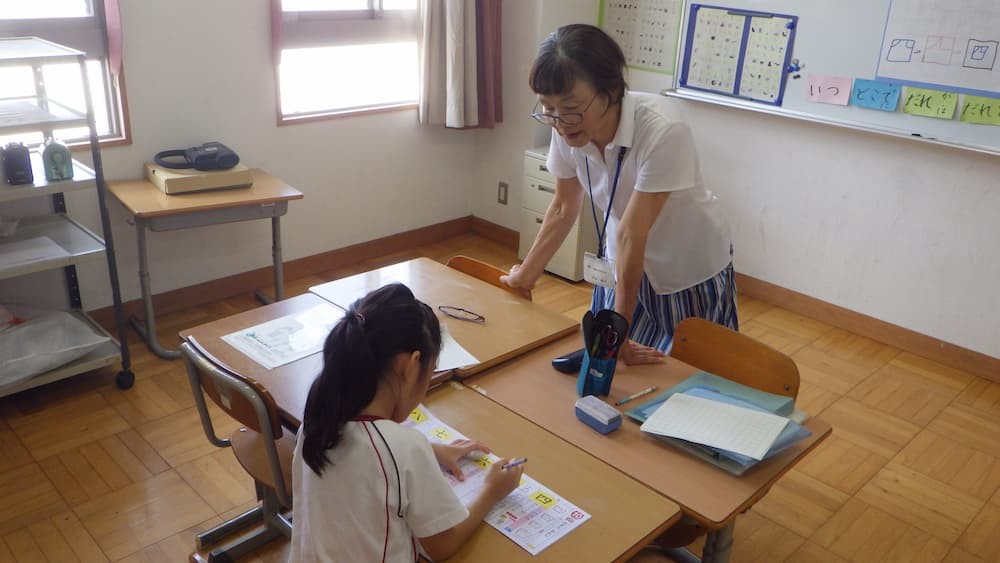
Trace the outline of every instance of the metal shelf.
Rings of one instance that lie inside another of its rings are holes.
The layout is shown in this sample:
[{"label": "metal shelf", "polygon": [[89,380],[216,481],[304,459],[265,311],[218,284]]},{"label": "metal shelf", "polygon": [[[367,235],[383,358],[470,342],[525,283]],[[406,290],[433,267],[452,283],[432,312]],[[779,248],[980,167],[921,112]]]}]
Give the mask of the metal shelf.
[{"label": "metal shelf", "polygon": [[0,397],[16,393],[28,389],[63,379],[82,373],[112,365],[118,361],[120,356],[120,350],[118,342],[105,330],[86,314],[80,311],[71,311],[71,313],[87,323],[94,331],[106,336],[111,337],[110,341],[103,344],[88,354],[70,363],[23,381],[7,386],[0,386]]},{"label": "metal shelf", "polygon": [[96,187],[95,173],[92,169],[75,160],[73,162],[74,176],[72,180],[56,181],[51,182],[45,179],[44,167],[40,153],[32,151],[31,156],[32,171],[35,183],[22,185],[9,185],[4,178],[0,178],[0,202],[11,201],[79,190],[92,189]]},{"label": "metal shelf", "polygon": [[77,62],[79,57],[85,54],[81,51],[65,47],[37,37],[9,37],[0,39],[0,65],[20,65],[36,63],[46,63]]},{"label": "metal shelf", "polygon": [[[74,127],[87,127],[89,123],[85,115],[50,99],[43,99],[36,96],[13,98],[0,100],[0,134],[13,134]],[[43,104],[49,105],[49,110],[41,109]]]},{"label": "metal shelf", "polygon": [[[103,239],[64,214],[54,214],[22,219],[14,236],[0,239],[0,280],[76,264],[86,259],[102,256],[105,248]],[[31,260],[30,253],[23,252],[23,245],[15,245],[39,237],[47,237],[67,253],[64,255]],[[15,250],[20,250],[21,256],[15,256]]]},{"label": "metal shelf", "polygon": [[[106,188],[103,184],[102,162],[93,115],[93,103],[89,89],[83,87],[85,112],[51,99],[45,94],[43,66],[56,63],[74,63],[79,66],[82,82],[87,85],[87,75],[85,53],[35,37],[0,38],[0,67],[31,66],[36,75],[35,96],[0,99],[0,136],[27,133],[50,134],[54,131],[79,127],[89,130],[93,169],[74,161],[74,179],[48,183],[39,154],[32,152],[31,161],[35,184],[14,186],[0,180],[0,202],[45,196],[51,198],[53,209],[61,213],[36,217],[21,218],[18,230],[12,237],[0,238],[0,280],[65,267],[68,297],[72,307],[79,307],[81,302],[74,266],[86,260],[102,256],[106,258],[118,337],[118,341],[112,341],[74,362],[17,384],[0,388],[2,396],[113,364],[120,358],[121,370],[116,375],[115,384],[124,390],[134,383],[130,359],[109,215],[106,203]],[[102,232],[109,242],[65,215],[63,192],[96,188]],[[74,311],[97,331],[108,334],[81,311]]]}]

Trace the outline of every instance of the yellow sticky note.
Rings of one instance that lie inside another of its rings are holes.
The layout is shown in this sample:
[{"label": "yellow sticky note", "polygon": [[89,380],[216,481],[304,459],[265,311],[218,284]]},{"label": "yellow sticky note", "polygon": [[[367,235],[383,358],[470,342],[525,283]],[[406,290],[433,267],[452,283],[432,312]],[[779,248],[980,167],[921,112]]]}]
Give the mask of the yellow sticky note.
[{"label": "yellow sticky note", "polygon": [[414,422],[419,424],[427,420],[426,414],[418,407],[413,410],[410,414],[408,418]]},{"label": "yellow sticky note", "polygon": [[433,430],[432,434],[443,443],[450,443],[452,440],[452,435],[446,428],[442,427]]},{"label": "yellow sticky note", "polygon": [[960,114],[960,120],[967,123],[1000,126],[1000,98],[991,98],[979,96],[966,95],[963,101]]},{"label": "yellow sticky note", "polygon": [[955,93],[922,88],[907,87],[903,107],[904,113],[921,116],[945,119],[953,119],[957,105],[958,97]]},{"label": "yellow sticky note", "polygon": [[532,500],[544,508],[548,509],[556,504],[557,500],[551,496],[541,491],[537,491],[536,493],[531,496]]}]

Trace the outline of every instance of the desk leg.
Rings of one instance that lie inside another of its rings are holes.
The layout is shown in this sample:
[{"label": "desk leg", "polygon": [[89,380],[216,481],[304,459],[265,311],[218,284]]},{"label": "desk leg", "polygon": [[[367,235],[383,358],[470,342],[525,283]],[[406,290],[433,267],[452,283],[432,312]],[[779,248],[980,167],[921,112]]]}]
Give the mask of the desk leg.
[{"label": "desk leg", "polygon": [[721,563],[728,563],[732,549],[734,528],[735,522],[731,522],[730,524],[716,531],[709,532],[706,538],[705,546],[703,551],[702,562]]},{"label": "desk leg", "polygon": [[678,563],[728,563],[732,549],[735,521],[724,527],[707,534],[702,554],[700,559],[686,548],[682,547],[670,548],[661,548],[662,552]]},{"label": "desk leg", "polygon": [[145,341],[150,350],[159,357],[169,360],[177,359],[181,356],[180,351],[162,348],[157,340],[148,262],[145,229],[146,231],[146,222],[136,217],[135,224],[139,263],[139,278],[144,308],[144,324],[135,315],[129,316],[129,322]]},{"label": "desk leg", "polygon": [[272,219],[272,250],[275,296],[274,300],[257,289],[254,294],[258,300],[266,305],[284,299],[283,282],[283,269],[280,226],[280,217],[275,215]]}]

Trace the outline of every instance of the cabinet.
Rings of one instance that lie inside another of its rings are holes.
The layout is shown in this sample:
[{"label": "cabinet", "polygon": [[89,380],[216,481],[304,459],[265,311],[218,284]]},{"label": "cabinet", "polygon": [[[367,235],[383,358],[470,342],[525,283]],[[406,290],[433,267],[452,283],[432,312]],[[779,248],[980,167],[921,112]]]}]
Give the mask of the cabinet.
[{"label": "cabinet", "polygon": [[[555,193],[555,179],[549,172],[546,166],[548,146],[527,150],[524,159],[524,179],[521,203],[519,258],[523,259],[531,247],[541,227],[545,212]],[[583,279],[583,267],[582,260],[584,252],[597,252],[597,233],[590,208],[589,199],[585,199],[581,212],[567,237],[546,267],[546,271],[572,281],[579,281]]]},{"label": "cabinet", "polygon": [[[108,269],[118,336],[77,360],[26,380],[0,388],[0,397],[120,362],[121,368],[115,382],[121,388],[130,388],[134,381],[125,336],[125,327],[114,250],[106,201],[107,188],[104,179],[93,108],[85,65],[85,53],[33,37],[0,38],[0,66],[32,68],[35,90],[34,95],[0,100],[0,136],[9,137],[33,133],[51,137],[54,130],[80,127],[89,130],[89,145],[93,168],[73,160],[74,174],[72,180],[46,181],[39,147],[32,148],[31,161],[34,184],[11,185],[0,175],[0,210],[13,202],[30,198],[47,198],[50,213],[21,217],[15,234],[0,239],[0,281],[61,268],[65,277],[68,307],[73,315],[87,323],[96,332],[108,334],[82,310],[76,266],[86,261],[105,259]],[[44,65],[76,63],[80,70],[83,87],[83,108],[74,108],[50,98],[46,93]],[[96,190],[102,229],[100,234],[93,232],[73,219],[68,212],[63,194],[78,190]]]}]

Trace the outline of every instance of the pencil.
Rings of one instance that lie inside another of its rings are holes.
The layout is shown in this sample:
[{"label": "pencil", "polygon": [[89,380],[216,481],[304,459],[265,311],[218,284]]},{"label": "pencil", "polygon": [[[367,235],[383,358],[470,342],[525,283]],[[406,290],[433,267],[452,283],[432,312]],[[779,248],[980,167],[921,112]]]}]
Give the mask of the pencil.
[{"label": "pencil", "polygon": [[518,458],[510,461],[501,467],[505,470],[523,464],[527,461],[527,458]]},{"label": "pencil", "polygon": [[619,406],[637,398],[644,396],[653,392],[659,388],[657,386],[653,386],[628,396],[616,402],[615,405]]}]

